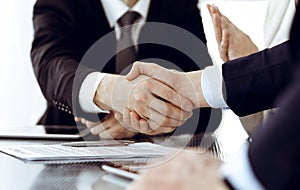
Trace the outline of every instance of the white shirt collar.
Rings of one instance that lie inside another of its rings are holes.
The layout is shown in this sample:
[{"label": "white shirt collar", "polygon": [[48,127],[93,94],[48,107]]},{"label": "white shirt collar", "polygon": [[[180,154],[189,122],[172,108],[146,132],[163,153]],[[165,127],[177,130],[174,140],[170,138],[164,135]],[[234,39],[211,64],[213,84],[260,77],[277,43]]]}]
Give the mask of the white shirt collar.
[{"label": "white shirt collar", "polygon": [[134,11],[140,14],[143,20],[146,20],[146,18],[148,14],[150,3],[151,0],[140,0],[131,8],[126,5],[123,1],[124,0],[100,0],[102,4],[107,18],[111,28],[114,28],[117,23],[118,20],[128,11]]}]

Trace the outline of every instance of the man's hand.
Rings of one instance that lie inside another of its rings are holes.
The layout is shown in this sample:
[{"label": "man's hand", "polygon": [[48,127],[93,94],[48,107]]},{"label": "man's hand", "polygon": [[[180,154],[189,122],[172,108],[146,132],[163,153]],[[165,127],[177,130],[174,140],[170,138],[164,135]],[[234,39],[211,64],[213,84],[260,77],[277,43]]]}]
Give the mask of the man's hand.
[{"label": "man's hand", "polygon": [[114,117],[114,113],[113,112],[109,114],[100,122],[92,122],[82,118],[75,117],[75,122],[80,122],[86,125],[90,130],[90,131],[93,135],[97,135],[102,139],[126,139],[131,138],[138,134],[138,132],[135,132],[131,130],[126,129],[125,124],[120,122]]},{"label": "man's hand", "polygon": [[[158,65],[153,63],[135,62],[130,72],[127,74],[126,79],[131,81],[137,79],[141,75],[145,75],[150,77],[172,88],[177,92],[184,97],[188,98],[193,104],[194,108],[205,107],[209,106],[203,96],[201,85],[201,81],[202,71],[198,71],[185,73],[173,70],[169,70]],[[172,100],[168,100],[174,104]]]},{"label": "man's hand", "polygon": [[[126,77],[129,80],[133,80],[141,75],[145,75],[157,80],[174,89],[180,94],[184,97],[187,97],[193,104],[195,108],[204,107],[209,107],[202,93],[201,84],[201,79],[202,71],[198,71],[186,73],[180,72],[173,70],[169,70],[152,63],[135,62],[131,70]],[[167,126],[155,129],[151,128],[151,121],[140,117],[133,111],[135,110],[124,109],[122,114],[116,114],[116,118],[124,122],[126,126],[130,126],[130,129],[141,131],[143,133],[147,134],[168,133],[173,131],[176,129]]]},{"label": "man's hand", "polygon": [[193,105],[191,101],[179,94],[173,89],[167,85],[146,76],[139,76],[134,80],[130,81],[126,80],[124,76],[114,75],[107,75],[99,85],[94,98],[96,105],[103,109],[116,110],[114,111],[121,112],[127,108],[137,113],[140,117],[152,121],[149,126],[153,131],[163,126],[170,127],[176,127],[182,125],[192,114]]},{"label": "man's hand", "polygon": [[154,190],[152,189],[161,190],[169,189],[176,190],[197,190],[202,189],[219,190],[223,190],[227,189],[223,182],[218,177],[218,170],[221,162],[207,155],[200,155],[194,152],[188,151],[182,151],[176,158],[172,159],[165,163],[161,165],[142,172],[141,178],[128,187],[127,190]]},{"label": "man's hand", "polygon": [[252,41],[248,35],[243,32],[232,23],[227,17],[222,14],[216,6],[212,5],[207,5],[207,7],[211,16],[213,24],[215,30],[215,34],[218,45],[220,56],[225,63],[227,61],[246,56],[254,53],[258,51],[258,49],[254,43]]}]

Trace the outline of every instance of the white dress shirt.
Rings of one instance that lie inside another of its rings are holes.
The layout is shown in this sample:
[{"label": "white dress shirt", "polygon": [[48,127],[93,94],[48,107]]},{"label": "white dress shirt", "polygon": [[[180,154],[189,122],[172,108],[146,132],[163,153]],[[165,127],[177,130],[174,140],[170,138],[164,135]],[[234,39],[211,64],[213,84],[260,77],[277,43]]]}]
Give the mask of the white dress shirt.
[{"label": "white dress shirt", "polygon": [[[116,39],[119,40],[121,33],[119,24],[116,22],[128,11],[132,11],[136,12],[140,14],[140,18],[136,20],[135,24],[132,28],[132,37],[134,44],[137,44],[138,39],[142,26],[145,24],[151,0],[140,0],[131,8],[126,5],[122,0],[100,0],[102,4],[108,21],[111,28],[115,29]],[[95,104],[93,100],[98,86],[102,80],[107,74],[99,72],[93,72],[88,75],[83,82],[80,89],[79,96],[79,103],[83,111],[90,113],[108,113],[108,111],[102,110],[97,106]]]},{"label": "white dress shirt", "polygon": [[203,71],[202,74],[201,82],[202,90],[204,97],[209,106],[213,108],[226,108],[228,107],[223,97],[222,86],[223,81],[222,70],[222,65],[214,64],[216,65],[206,67]]}]

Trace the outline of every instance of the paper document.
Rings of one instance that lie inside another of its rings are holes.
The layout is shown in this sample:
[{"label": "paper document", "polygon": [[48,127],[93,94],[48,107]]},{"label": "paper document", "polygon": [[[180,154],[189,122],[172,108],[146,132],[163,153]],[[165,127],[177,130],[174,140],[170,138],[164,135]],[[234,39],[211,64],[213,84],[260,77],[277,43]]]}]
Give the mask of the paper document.
[{"label": "paper document", "polygon": [[93,147],[73,147],[58,145],[0,145],[0,151],[26,161],[50,161],[79,160],[101,160],[106,161],[113,160],[117,160],[145,158],[157,158],[177,151],[180,149],[165,147],[158,145],[150,143],[137,143],[126,146],[115,146]]}]

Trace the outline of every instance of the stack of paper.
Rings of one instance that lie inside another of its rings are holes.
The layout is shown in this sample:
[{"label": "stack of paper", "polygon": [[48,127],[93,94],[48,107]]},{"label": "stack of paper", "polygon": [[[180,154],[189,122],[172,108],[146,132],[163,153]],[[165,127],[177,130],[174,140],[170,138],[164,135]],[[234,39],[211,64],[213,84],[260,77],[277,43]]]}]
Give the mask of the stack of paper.
[{"label": "stack of paper", "polygon": [[116,161],[120,160],[125,161],[140,159],[151,158],[156,158],[164,156],[173,152],[180,151],[180,149],[165,147],[158,145],[150,143],[136,143],[126,146],[113,146],[91,147],[73,147],[58,145],[0,145],[0,151],[20,159],[27,162],[30,161],[36,162],[43,161],[81,161]]}]

